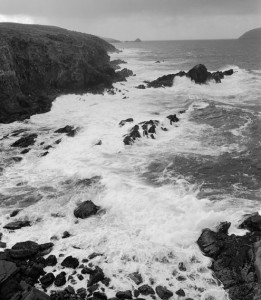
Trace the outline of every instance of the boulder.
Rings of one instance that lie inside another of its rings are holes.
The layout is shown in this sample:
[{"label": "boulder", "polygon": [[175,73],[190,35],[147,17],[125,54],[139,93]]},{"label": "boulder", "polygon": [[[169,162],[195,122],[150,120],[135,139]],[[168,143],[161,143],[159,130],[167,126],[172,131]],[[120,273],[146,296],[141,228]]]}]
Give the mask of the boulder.
[{"label": "boulder", "polygon": [[57,259],[55,255],[49,255],[46,259],[45,261],[45,265],[48,266],[55,266],[57,263]]},{"label": "boulder", "polygon": [[159,297],[164,300],[166,300],[172,297],[173,295],[173,293],[165,287],[161,286],[157,286],[156,288],[156,292]]},{"label": "boulder", "polygon": [[37,134],[32,134],[25,136],[21,138],[12,144],[11,143],[11,147],[15,147],[26,148],[26,147],[34,145],[35,141],[36,137],[37,139]]},{"label": "boulder", "polygon": [[155,293],[155,292],[152,287],[147,284],[145,284],[141,286],[138,289],[138,290],[140,293],[141,294],[146,296],[150,295],[154,295]]},{"label": "boulder", "polygon": [[59,273],[56,277],[54,281],[54,285],[57,287],[60,287],[66,284],[66,273],[64,272],[60,272],[62,273]]},{"label": "boulder", "polygon": [[78,128],[74,128],[73,126],[66,125],[65,127],[57,129],[55,132],[56,133],[64,133],[68,136],[70,137],[74,137],[78,131]]},{"label": "boulder", "polygon": [[211,73],[208,72],[206,66],[201,64],[199,64],[193,67],[193,68],[189,70],[186,76],[190,78],[193,81],[198,84],[203,84],[207,82],[210,78],[211,77]]},{"label": "boulder", "polygon": [[223,75],[228,76],[232,75],[234,73],[233,69],[228,69],[230,70],[223,71]]},{"label": "boulder", "polygon": [[79,205],[74,211],[74,215],[77,219],[78,218],[84,219],[96,214],[99,211],[100,207],[95,205],[91,200],[87,200]]},{"label": "boulder", "polygon": [[18,269],[16,265],[12,262],[7,261],[3,260],[0,260],[0,285],[5,281],[11,276],[18,271]]},{"label": "boulder", "polygon": [[129,276],[129,278],[133,280],[137,286],[138,285],[139,285],[144,282],[143,281],[141,274],[137,272],[133,272],[135,273],[131,273]]},{"label": "boulder", "polygon": [[17,243],[10,249],[10,253],[11,257],[18,259],[22,259],[29,258],[37,254],[40,249],[40,246],[36,243],[32,241],[28,241],[24,242]]},{"label": "boulder", "polygon": [[222,241],[219,242],[217,234],[209,229],[204,229],[200,237],[197,242],[202,252],[203,252],[209,256],[212,257],[217,257],[220,253],[223,245]]},{"label": "boulder", "polygon": [[53,273],[47,273],[47,274],[43,276],[40,280],[41,283],[44,288],[45,288],[51,285],[55,280],[55,275],[54,277]]},{"label": "boulder", "polygon": [[170,125],[173,125],[171,124],[179,121],[179,118],[175,115],[177,114],[172,114],[174,115],[170,115],[166,117],[170,120]]},{"label": "boulder", "polygon": [[79,262],[78,259],[71,256],[66,257],[62,262],[61,265],[68,268],[72,268],[74,269],[78,267],[79,266]]},{"label": "boulder", "polygon": [[94,271],[90,276],[89,280],[87,284],[87,287],[89,287],[103,280],[104,280],[105,276],[102,269],[96,266],[95,270]]},{"label": "boulder", "polygon": [[247,229],[252,232],[257,231],[261,231],[261,215],[260,217],[259,213],[254,213],[246,218],[239,226],[239,228],[243,229]]},{"label": "boulder", "polygon": [[116,293],[116,297],[119,299],[132,299],[132,292],[129,290],[125,290],[127,291],[120,291]]}]

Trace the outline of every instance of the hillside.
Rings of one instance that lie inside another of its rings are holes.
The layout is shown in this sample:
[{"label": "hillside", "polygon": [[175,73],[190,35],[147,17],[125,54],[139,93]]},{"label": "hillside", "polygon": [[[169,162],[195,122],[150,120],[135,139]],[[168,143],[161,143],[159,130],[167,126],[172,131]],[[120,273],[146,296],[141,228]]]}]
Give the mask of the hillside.
[{"label": "hillside", "polygon": [[95,36],[87,34],[71,31],[57,27],[38,25],[29,25],[13,23],[0,23],[0,123],[8,123],[17,120],[22,120],[36,113],[41,113],[50,110],[52,101],[60,94],[85,92],[99,86],[107,87],[111,86],[115,72],[109,64],[109,57],[106,51],[115,51],[114,46]]},{"label": "hillside", "polygon": [[253,29],[249,31],[248,31],[241,36],[240,35],[239,39],[261,39],[261,28],[255,28],[257,29]]}]

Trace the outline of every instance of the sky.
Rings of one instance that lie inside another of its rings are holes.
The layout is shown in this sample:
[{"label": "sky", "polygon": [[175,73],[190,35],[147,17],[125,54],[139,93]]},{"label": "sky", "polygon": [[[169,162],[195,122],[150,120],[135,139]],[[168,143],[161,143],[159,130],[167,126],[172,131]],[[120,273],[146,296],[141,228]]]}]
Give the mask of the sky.
[{"label": "sky", "polygon": [[164,40],[187,39],[222,39],[237,38],[245,32],[254,28],[261,27],[261,0],[40,0],[0,0],[0,22],[11,22],[45,24],[58,26],[69,29],[93,34],[104,37],[108,37],[123,40],[133,40],[137,38],[144,40]]}]

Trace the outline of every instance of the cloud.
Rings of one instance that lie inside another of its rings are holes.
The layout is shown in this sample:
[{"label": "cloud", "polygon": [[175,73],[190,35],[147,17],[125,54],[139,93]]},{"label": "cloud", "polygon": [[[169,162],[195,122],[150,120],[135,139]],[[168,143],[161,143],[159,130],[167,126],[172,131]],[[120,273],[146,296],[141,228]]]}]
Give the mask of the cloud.
[{"label": "cloud", "polygon": [[35,0],[0,0],[0,4],[2,17],[9,18],[23,22],[34,23],[50,24],[103,36],[108,36],[124,40],[139,37],[146,39],[207,38],[221,38],[236,37],[245,31],[255,27],[261,27],[261,0],[150,0]]}]

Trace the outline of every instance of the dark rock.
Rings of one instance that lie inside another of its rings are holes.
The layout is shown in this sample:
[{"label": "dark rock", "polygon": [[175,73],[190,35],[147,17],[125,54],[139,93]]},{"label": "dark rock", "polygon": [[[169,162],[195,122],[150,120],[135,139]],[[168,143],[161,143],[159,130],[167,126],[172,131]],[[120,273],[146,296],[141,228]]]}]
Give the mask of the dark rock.
[{"label": "dark rock", "polygon": [[174,115],[170,115],[166,117],[170,120],[170,125],[173,125],[171,124],[179,121],[179,118],[177,118],[176,114],[172,114]]},{"label": "dark rock", "polygon": [[81,288],[76,291],[77,295],[78,295],[82,298],[85,299],[86,295],[87,297],[87,292],[85,288]]},{"label": "dark rock", "polygon": [[40,249],[39,245],[36,243],[31,241],[28,241],[24,242],[16,243],[10,250],[10,254],[13,258],[22,259],[31,257],[38,253],[38,252]]},{"label": "dark rock", "polygon": [[62,139],[59,139],[55,141],[55,144],[57,144],[61,143]]},{"label": "dark rock", "polygon": [[211,77],[211,73],[208,72],[206,67],[204,65],[200,64],[199,64],[195,66],[190,70],[189,70],[186,76],[190,78],[193,81],[198,84],[203,84],[207,82],[210,78]]},{"label": "dark rock", "polygon": [[146,89],[145,85],[141,84],[141,85],[136,86],[137,89]]},{"label": "dark rock", "polygon": [[116,297],[119,299],[132,299],[132,292],[129,290],[125,290],[127,291],[120,291],[116,293]]},{"label": "dark rock", "polygon": [[41,283],[44,288],[45,288],[51,285],[55,280],[55,275],[54,277],[53,273],[47,273],[47,274],[43,276],[40,280]]},{"label": "dark rock", "polygon": [[71,256],[69,256],[65,258],[61,264],[63,266],[68,268],[72,268],[74,269],[78,267],[79,263],[78,259]]},{"label": "dark rock", "polygon": [[64,133],[68,136],[70,137],[74,137],[76,134],[78,130],[78,128],[75,128],[71,126],[68,125],[55,131],[55,133]]},{"label": "dark rock", "polygon": [[92,285],[97,283],[101,281],[105,278],[104,274],[101,268],[97,267],[96,266],[95,270],[90,276],[87,286],[88,287],[92,286]]},{"label": "dark rock", "polygon": [[20,157],[12,157],[11,159],[15,162],[19,162],[24,158]]},{"label": "dark rock", "polygon": [[225,71],[224,70],[223,75],[228,76],[232,75],[234,73],[233,69],[230,69]]},{"label": "dark rock", "polygon": [[80,274],[77,274],[78,279],[81,281],[85,278]]},{"label": "dark rock", "polygon": [[132,143],[133,142],[131,137],[127,135],[123,140],[123,143],[126,145],[131,145]]},{"label": "dark rock", "polygon": [[49,255],[46,259],[45,261],[45,265],[48,266],[55,266],[57,263],[57,259],[55,255]]},{"label": "dark rock", "polygon": [[243,229],[247,229],[252,232],[257,231],[261,231],[261,217],[258,213],[254,213],[246,218],[239,226],[239,228]]},{"label": "dark rock", "polygon": [[3,260],[0,260],[0,287],[3,282],[4,282],[11,276],[18,271],[18,269],[16,265],[12,262],[7,261]]},{"label": "dark rock", "polygon": [[23,296],[22,300],[50,300],[50,297],[48,295],[41,291],[35,288],[33,288],[24,295]]},{"label": "dark rock", "polygon": [[96,214],[100,208],[94,204],[91,200],[88,200],[82,203],[74,210],[74,214],[76,218],[80,218],[84,219]]},{"label": "dark rock", "polygon": [[91,294],[99,288],[99,285],[98,284],[94,284],[90,286],[89,285],[88,289],[87,289],[90,294]]},{"label": "dark rock", "polygon": [[75,291],[73,287],[69,285],[65,288],[65,291],[69,294],[75,294]]},{"label": "dark rock", "polygon": [[106,300],[107,300],[107,298],[106,294],[99,292],[94,292],[93,295],[93,299]]},{"label": "dark rock", "polygon": [[230,228],[231,224],[230,222],[221,222],[217,228],[217,232],[219,233],[228,234],[228,229]]},{"label": "dark rock", "polygon": [[135,121],[132,119],[134,118],[127,118],[129,119],[122,120],[120,121],[119,126],[121,127],[125,125],[127,123]]},{"label": "dark rock", "polygon": [[25,148],[29,146],[34,145],[35,141],[36,137],[37,139],[37,134],[32,134],[25,136],[21,138],[12,144],[11,143],[11,147],[16,147]]},{"label": "dark rock", "polygon": [[88,186],[92,186],[90,185],[98,183],[101,179],[101,177],[99,176],[92,176],[94,177],[82,179],[77,181],[76,183],[77,187],[79,185]]},{"label": "dark rock", "polygon": [[10,213],[10,217],[14,217],[22,210],[19,209],[17,209],[15,210]]},{"label": "dark rock", "polygon": [[83,267],[81,271],[82,274],[92,274],[96,271],[92,269],[87,267]]},{"label": "dark rock", "polygon": [[130,70],[126,68],[123,69],[117,72],[116,73],[115,81],[122,82],[122,81],[126,81],[126,78],[132,76],[133,76],[133,71]]},{"label": "dark rock", "polygon": [[111,279],[106,277],[106,278],[103,279],[102,282],[107,288],[110,284],[111,280]]},{"label": "dark rock", "polygon": [[102,141],[100,140],[96,143],[94,144],[97,146],[102,145]]},{"label": "dark rock", "polygon": [[180,271],[186,271],[187,270],[183,262],[180,262],[178,266]]},{"label": "dark rock", "polygon": [[98,256],[103,256],[103,254],[101,253],[97,253],[95,252],[91,254],[88,256],[89,261],[90,260],[91,260],[97,257]]},{"label": "dark rock", "polygon": [[141,274],[137,272],[133,272],[135,273],[131,273],[129,276],[129,278],[133,280],[135,283],[135,284],[139,285],[144,282],[143,281]]},{"label": "dark rock", "polygon": [[138,288],[138,292],[139,290],[140,294],[148,296],[146,295],[153,295],[155,294],[155,290],[154,292],[153,288],[146,284],[143,285]]},{"label": "dark rock", "polygon": [[42,149],[47,150],[48,150],[52,148],[54,148],[50,145],[47,146]]},{"label": "dark rock", "polygon": [[135,289],[133,293],[135,298],[138,298],[140,294],[138,290]]},{"label": "dark rock", "polygon": [[216,83],[221,83],[221,79],[225,78],[224,77],[223,73],[220,71],[216,71],[218,72],[213,72],[211,75],[212,79],[214,79]]},{"label": "dark rock", "polygon": [[147,86],[150,88],[153,87],[153,88],[166,87],[172,87],[173,85],[173,81],[176,75],[177,74],[167,74],[169,75],[165,75],[151,82],[149,82]]},{"label": "dark rock", "polygon": [[0,248],[6,248],[7,244],[3,242],[0,241]]},{"label": "dark rock", "polygon": [[20,152],[20,154],[24,154],[28,153],[31,149],[29,148],[27,149],[25,149]]},{"label": "dark rock", "polygon": [[176,293],[178,296],[185,297],[185,293],[183,289],[178,289],[180,290],[176,291]]},{"label": "dark rock", "polygon": [[67,238],[68,238],[72,235],[67,231],[64,231],[62,237],[62,239]]},{"label": "dark rock", "polygon": [[91,92],[100,92],[104,90],[104,87],[111,87],[113,79],[115,78],[115,72],[110,63],[107,51],[115,51],[114,46],[95,36],[68,30],[52,26],[34,25],[10,23],[1,23],[0,29],[1,41],[0,57],[2,74],[0,80],[0,122],[7,123],[18,120],[23,120],[33,114],[46,112],[50,110],[52,101],[60,94]]},{"label": "dark rock", "polygon": [[49,153],[48,151],[45,152],[40,154],[41,157],[47,156]]},{"label": "dark rock", "polygon": [[66,274],[65,272],[61,272],[61,273],[57,275],[54,282],[55,286],[60,287],[64,285],[65,285],[66,281]]},{"label": "dark rock", "polygon": [[44,251],[52,248],[54,245],[53,243],[43,243],[45,244],[40,244],[39,247],[40,251]]},{"label": "dark rock", "polygon": [[204,229],[200,237],[197,242],[202,252],[203,252],[209,256],[212,257],[217,257],[220,253],[223,246],[223,242],[218,240],[218,235],[214,232],[209,229]]},{"label": "dark rock", "polygon": [[164,300],[167,299],[168,299],[173,296],[173,293],[170,291],[165,287],[161,286],[157,286],[156,288],[156,292],[159,297]]}]

